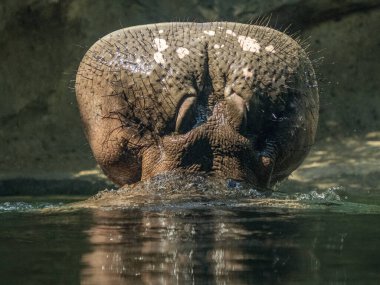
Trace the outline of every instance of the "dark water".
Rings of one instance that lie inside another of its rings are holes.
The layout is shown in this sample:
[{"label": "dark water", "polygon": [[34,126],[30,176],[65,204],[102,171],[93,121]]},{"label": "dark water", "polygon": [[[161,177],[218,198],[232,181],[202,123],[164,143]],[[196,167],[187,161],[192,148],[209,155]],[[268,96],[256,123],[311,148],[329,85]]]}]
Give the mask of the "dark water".
[{"label": "dark water", "polygon": [[[0,284],[380,284],[380,211],[374,206],[344,202],[338,205],[326,204],[324,208],[299,209],[270,207],[262,208],[245,206],[192,203],[170,205],[140,209],[55,211],[52,207],[69,202],[71,197],[61,197],[53,199],[39,199],[1,198],[0,205]],[[44,211],[35,209],[52,208]]]}]

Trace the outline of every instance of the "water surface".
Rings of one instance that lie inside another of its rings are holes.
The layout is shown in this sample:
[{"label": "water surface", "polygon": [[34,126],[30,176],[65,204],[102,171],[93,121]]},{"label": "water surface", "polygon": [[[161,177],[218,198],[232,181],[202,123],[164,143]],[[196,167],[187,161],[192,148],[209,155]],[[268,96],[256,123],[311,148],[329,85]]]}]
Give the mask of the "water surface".
[{"label": "water surface", "polygon": [[269,206],[259,207],[246,200],[242,201],[213,203],[205,201],[147,205],[143,207],[91,209],[55,211],[56,207],[73,200],[73,197],[38,198],[0,198],[0,264],[1,284],[380,284],[380,266],[380,210],[376,200],[371,206],[336,198],[317,197],[316,191],[292,197],[313,206],[304,208]]}]

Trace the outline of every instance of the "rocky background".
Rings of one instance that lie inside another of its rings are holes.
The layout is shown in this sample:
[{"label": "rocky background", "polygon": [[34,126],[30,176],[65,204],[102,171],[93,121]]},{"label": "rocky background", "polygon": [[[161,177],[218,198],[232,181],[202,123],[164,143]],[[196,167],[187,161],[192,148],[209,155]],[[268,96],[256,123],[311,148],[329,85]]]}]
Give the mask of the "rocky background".
[{"label": "rocky background", "polygon": [[152,0],[1,0],[0,5],[0,194],[15,193],[24,189],[82,193],[86,190],[104,186],[105,180],[97,175],[96,166],[83,133],[73,88],[76,69],[87,48],[99,38],[121,27],[165,21],[202,21],[223,20],[244,22],[271,15],[269,25],[282,30],[289,26],[287,33],[296,33],[309,42],[309,49],[319,77],[321,102],[320,121],[317,144],[332,138],[343,140],[347,137],[364,137],[378,134],[380,127],[380,0],[236,0],[232,1],[214,0],[189,0],[185,1],[167,0],[156,1]]}]

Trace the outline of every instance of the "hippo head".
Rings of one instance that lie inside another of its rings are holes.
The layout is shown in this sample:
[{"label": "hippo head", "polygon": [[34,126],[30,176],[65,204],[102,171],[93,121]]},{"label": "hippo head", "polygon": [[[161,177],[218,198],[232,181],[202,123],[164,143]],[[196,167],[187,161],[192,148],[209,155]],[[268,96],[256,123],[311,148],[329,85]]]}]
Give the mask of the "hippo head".
[{"label": "hippo head", "polygon": [[111,180],[120,185],[129,184],[167,172],[180,171],[247,181],[261,187],[268,187],[285,178],[300,165],[314,141],[318,117],[318,92],[313,68],[305,52],[296,41],[282,33],[266,27],[224,22],[208,23],[166,23],[121,29],[102,38],[89,49],[81,63],[76,78],[76,93],[86,134],[95,157],[104,172]]}]

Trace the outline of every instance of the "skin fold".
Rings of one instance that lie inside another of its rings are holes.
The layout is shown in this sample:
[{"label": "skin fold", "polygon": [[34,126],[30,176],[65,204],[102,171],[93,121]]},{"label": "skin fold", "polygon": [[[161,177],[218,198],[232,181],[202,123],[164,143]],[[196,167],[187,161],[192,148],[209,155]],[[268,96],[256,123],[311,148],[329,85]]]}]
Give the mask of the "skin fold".
[{"label": "skin fold", "polygon": [[163,173],[176,171],[194,173],[203,173],[210,176],[246,181],[260,187],[267,188],[289,176],[303,161],[314,142],[318,119],[319,100],[315,74],[307,54],[297,42],[279,31],[266,27],[226,22],[206,23],[164,23],[126,28],[111,33],[99,40],[88,50],[80,64],[76,79],[76,94],[86,135],[96,159],[106,175],[118,185],[131,184]]}]

